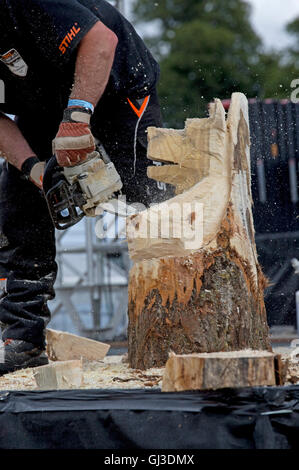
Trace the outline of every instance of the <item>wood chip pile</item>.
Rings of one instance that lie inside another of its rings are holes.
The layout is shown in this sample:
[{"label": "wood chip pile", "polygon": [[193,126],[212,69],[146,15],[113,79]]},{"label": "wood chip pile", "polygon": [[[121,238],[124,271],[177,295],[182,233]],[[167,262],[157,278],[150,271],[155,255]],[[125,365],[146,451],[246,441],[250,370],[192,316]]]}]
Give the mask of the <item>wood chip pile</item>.
[{"label": "wood chip pile", "polygon": [[[130,369],[126,361],[126,355],[122,356],[107,356],[101,361],[83,361],[83,384],[79,389],[133,389],[137,388],[144,389],[158,388],[161,386],[164,368],[153,369],[149,369],[145,371]],[[37,390],[37,386],[33,374],[34,369],[25,369],[0,377],[0,390]]]},{"label": "wood chip pile", "polygon": [[[106,356],[103,360],[97,361],[83,361],[83,383],[80,389],[160,389],[162,385],[162,380],[165,368],[153,368],[145,371],[129,368],[127,361],[127,355],[121,356]],[[7,391],[12,390],[37,390],[37,386],[34,377],[34,369],[25,369],[0,377],[0,391],[3,390]],[[282,355],[282,360],[288,364],[286,380],[285,385],[299,384],[299,350],[292,353],[286,353]]]}]

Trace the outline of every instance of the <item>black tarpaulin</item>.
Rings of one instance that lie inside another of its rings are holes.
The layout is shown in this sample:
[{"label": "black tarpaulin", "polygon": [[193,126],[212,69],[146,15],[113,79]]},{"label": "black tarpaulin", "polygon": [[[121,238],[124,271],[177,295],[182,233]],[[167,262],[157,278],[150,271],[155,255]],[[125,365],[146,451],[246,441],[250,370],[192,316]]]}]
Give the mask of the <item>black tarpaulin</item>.
[{"label": "black tarpaulin", "polygon": [[290,387],[268,387],[172,393],[163,393],[157,390],[84,390],[13,392],[0,392],[0,449],[198,449],[293,449],[298,447],[299,437],[299,385]]}]

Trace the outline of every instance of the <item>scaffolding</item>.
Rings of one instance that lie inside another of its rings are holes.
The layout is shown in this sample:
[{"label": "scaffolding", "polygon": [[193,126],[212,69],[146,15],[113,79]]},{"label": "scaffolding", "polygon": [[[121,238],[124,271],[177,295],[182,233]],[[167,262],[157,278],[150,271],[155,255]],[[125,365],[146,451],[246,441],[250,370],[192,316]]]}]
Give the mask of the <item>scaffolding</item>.
[{"label": "scaffolding", "polygon": [[[67,230],[56,233],[58,275],[55,285],[56,299],[50,303],[52,314],[51,327],[66,330],[98,340],[111,340],[125,337],[127,326],[127,290],[130,265],[126,240],[119,237],[118,229],[125,223],[106,213],[104,217],[98,219],[86,218],[76,226]],[[99,238],[99,232],[105,235]]]}]

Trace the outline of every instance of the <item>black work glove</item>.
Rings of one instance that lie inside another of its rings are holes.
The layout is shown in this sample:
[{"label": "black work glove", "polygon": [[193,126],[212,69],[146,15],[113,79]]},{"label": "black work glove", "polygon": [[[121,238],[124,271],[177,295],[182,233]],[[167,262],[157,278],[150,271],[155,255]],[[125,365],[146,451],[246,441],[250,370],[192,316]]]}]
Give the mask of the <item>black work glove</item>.
[{"label": "black work glove", "polygon": [[26,159],[22,165],[21,170],[25,177],[34,184],[40,189],[42,189],[43,185],[43,178],[45,166],[45,162],[39,161],[37,157],[33,156]]}]

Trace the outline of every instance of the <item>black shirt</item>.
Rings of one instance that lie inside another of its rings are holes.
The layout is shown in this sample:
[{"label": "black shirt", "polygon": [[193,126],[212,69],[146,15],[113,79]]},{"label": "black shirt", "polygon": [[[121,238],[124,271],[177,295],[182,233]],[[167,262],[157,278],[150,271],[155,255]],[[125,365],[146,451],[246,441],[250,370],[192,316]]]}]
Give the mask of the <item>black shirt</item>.
[{"label": "black shirt", "polygon": [[50,109],[60,112],[66,105],[73,82],[77,47],[80,41],[99,19],[118,36],[118,42],[114,62],[105,95],[141,98],[148,95],[158,80],[159,70],[158,65],[130,23],[114,7],[104,0],[0,0],[0,78],[5,84],[5,103],[0,105],[0,110],[4,112],[19,115],[38,112],[46,112]]}]

